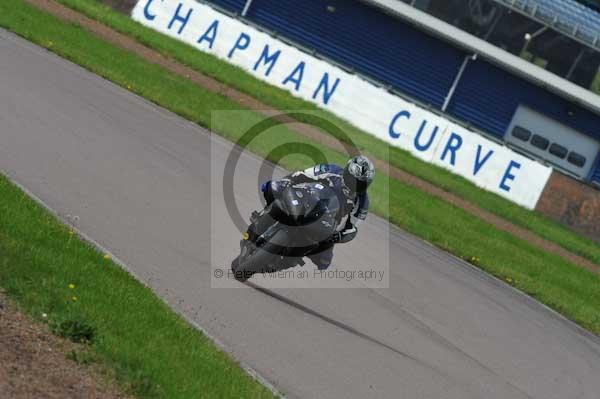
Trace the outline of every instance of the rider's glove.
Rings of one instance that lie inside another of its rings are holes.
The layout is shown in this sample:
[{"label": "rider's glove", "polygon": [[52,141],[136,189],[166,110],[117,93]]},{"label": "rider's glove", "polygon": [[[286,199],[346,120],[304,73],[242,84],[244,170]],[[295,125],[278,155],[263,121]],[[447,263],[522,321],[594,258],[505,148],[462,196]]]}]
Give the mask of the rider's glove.
[{"label": "rider's glove", "polygon": [[357,229],[356,227],[352,225],[352,226],[343,230],[339,232],[335,232],[330,238],[329,241],[332,243],[346,243],[354,239],[357,233]]},{"label": "rider's glove", "polygon": [[341,238],[341,232],[337,232],[333,233],[331,237],[330,237],[328,241],[332,243],[336,243],[340,242]]}]

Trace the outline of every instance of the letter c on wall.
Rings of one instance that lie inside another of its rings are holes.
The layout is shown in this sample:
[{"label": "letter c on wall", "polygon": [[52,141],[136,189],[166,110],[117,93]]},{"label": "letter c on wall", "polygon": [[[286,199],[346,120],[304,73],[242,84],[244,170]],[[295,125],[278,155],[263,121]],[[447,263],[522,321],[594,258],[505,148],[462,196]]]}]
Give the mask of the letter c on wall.
[{"label": "letter c on wall", "polygon": [[[144,8],[144,14],[145,18],[151,21],[155,19],[156,15],[150,13],[150,9],[149,11],[150,6],[154,0],[148,0]],[[164,0],[160,0],[162,1]]]},{"label": "letter c on wall", "polygon": [[391,137],[395,139],[399,138],[401,134],[394,130],[394,127],[398,119],[402,118],[400,117],[405,117],[406,119],[410,119],[411,115],[412,114],[408,111],[404,110],[396,114],[392,120],[389,126],[389,130],[388,132],[390,136]]}]

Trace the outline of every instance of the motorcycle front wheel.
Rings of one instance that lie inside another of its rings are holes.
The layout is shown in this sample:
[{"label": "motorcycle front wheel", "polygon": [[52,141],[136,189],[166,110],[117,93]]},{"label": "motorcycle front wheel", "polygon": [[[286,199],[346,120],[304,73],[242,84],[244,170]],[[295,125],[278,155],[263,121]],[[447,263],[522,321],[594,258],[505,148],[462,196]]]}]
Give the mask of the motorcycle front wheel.
[{"label": "motorcycle front wheel", "polygon": [[254,247],[253,243],[242,241],[241,246],[242,247],[240,255],[233,260],[232,265],[232,271],[236,280],[244,282],[257,273],[270,273],[298,265],[303,264],[302,257],[293,257],[288,258],[279,253],[281,249],[286,247],[290,242],[290,238],[286,230],[282,229],[276,232],[262,247]]}]

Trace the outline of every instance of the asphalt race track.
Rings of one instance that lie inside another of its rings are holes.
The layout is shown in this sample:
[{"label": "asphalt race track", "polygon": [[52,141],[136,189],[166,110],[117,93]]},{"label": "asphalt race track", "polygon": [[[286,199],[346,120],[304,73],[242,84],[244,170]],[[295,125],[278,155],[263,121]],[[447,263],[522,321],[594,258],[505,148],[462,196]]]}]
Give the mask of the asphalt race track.
[{"label": "asphalt race track", "polygon": [[[140,279],[147,282],[175,308],[214,337],[228,351],[290,398],[457,398],[517,399],[521,398],[560,399],[600,397],[600,340],[502,283],[403,232],[392,227],[389,242],[379,237],[388,225],[371,215],[356,241],[337,250],[334,267],[348,261],[391,263],[388,289],[361,288],[361,282],[347,282],[349,288],[269,289],[258,279],[255,288],[210,288],[215,256],[224,263],[237,254],[239,234],[233,226],[222,225],[211,234],[211,217],[223,213],[222,193],[211,187],[211,173],[215,173],[214,162],[223,162],[232,145],[122,89],[0,29],[0,170],[118,257]],[[244,215],[259,205],[256,185],[260,159],[242,155],[236,177],[235,196]],[[211,254],[211,237],[229,256]]]}]

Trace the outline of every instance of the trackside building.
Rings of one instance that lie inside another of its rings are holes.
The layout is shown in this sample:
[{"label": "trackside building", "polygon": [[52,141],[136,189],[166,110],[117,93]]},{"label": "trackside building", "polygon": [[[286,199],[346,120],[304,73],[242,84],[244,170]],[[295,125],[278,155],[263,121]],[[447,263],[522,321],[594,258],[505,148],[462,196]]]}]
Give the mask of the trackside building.
[{"label": "trackside building", "polygon": [[[135,20],[239,66],[266,81],[333,112],[373,135],[422,159],[458,174],[489,190],[531,209],[539,209],[593,237],[600,237],[600,232],[589,226],[600,223],[600,194],[594,187],[600,188],[600,96],[594,92],[600,61],[600,14],[572,0],[534,1],[371,0],[367,1],[333,0],[214,0],[206,3],[189,0],[139,0],[131,13]],[[585,207],[586,213],[573,212],[573,206]],[[557,197],[569,203],[557,207]],[[565,217],[565,206],[569,207],[571,213]]]}]

